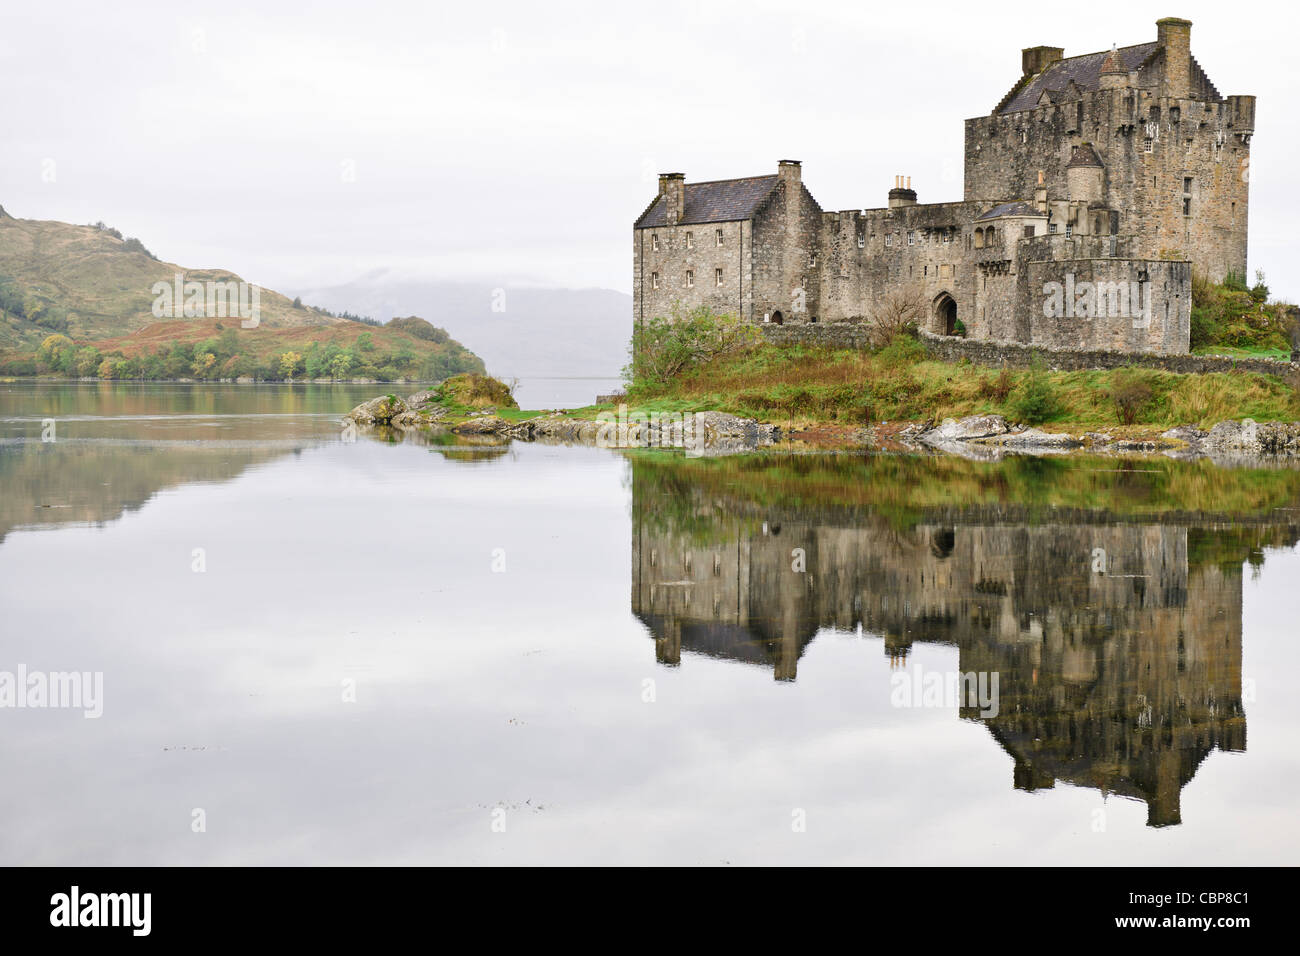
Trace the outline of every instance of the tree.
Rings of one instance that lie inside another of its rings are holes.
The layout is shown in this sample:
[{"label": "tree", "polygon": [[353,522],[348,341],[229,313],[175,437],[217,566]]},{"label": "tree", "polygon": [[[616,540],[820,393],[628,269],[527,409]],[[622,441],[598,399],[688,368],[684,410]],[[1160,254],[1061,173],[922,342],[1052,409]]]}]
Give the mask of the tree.
[{"label": "tree", "polygon": [[342,352],[333,358],[330,364],[330,373],[333,378],[338,379],[346,378],[353,364],[351,356],[347,352]]},{"label": "tree", "polygon": [[57,368],[63,352],[75,349],[73,341],[65,335],[55,333],[46,337],[37,351],[37,359],[43,364],[51,368]]},{"label": "tree", "polygon": [[191,370],[196,377],[203,378],[210,377],[212,371],[216,363],[216,356],[211,352],[205,352],[196,355],[191,365]]},{"label": "tree", "polygon": [[279,364],[279,369],[283,378],[291,380],[303,362],[303,358],[301,354],[293,351],[288,351],[281,354]]},{"label": "tree", "polygon": [[870,321],[870,337],[872,345],[879,348],[887,344],[899,334],[911,335],[916,333],[928,313],[928,306],[925,299],[918,290],[911,288],[898,288],[887,293],[874,309]]}]

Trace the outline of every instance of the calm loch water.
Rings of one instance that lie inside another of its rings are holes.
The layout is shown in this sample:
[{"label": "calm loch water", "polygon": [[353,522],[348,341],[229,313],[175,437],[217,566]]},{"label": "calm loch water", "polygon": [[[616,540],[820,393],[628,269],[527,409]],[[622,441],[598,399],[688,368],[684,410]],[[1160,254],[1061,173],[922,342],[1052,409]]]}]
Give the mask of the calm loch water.
[{"label": "calm loch water", "polygon": [[[1300,668],[1300,470],[1232,469],[1162,460],[1018,459],[996,464],[901,456],[753,456],[719,459],[521,444],[500,447],[342,434],[339,417],[376,387],[0,386],[0,675],[84,673],[102,678],[101,716],[75,708],[1,706],[0,864],[594,863],[1185,864],[1295,862],[1300,846],[1292,818],[1300,771],[1300,722],[1290,679]],[[994,696],[953,695],[963,674]]]}]

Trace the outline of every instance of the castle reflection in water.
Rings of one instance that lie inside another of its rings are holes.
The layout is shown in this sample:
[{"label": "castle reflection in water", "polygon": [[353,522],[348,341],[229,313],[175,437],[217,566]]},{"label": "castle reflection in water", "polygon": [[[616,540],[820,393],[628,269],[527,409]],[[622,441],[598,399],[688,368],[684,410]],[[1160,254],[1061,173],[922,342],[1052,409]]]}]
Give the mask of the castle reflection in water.
[{"label": "castle reflection in water", "polygon": [[[981,718],[976,707],[960,707],[960,717],[981,721],[1014,761],[1014,787],[1029,791],[1053,787],[1057,780],[1144,800],[1151,827],[1180,823],[1180,791],[1212,750],[1243,751],[1247,747],[1242,674],[1242,566],[1266,545],[1293,546],[1300,536],[1295,509],[1263,508],[1253,515],[1219,515],[1192,502],[1164,509],[1158,499],[1182,473],[1116,464],[1024,463],[1040,502],[1033,507],[1007,502],[1020,490],[1002,483],[991,496],[977,465],[963,462],[942,467],[976,469],[970,502],[927,503],[906,484],[951,479],[953,474],[926,475],[923,463],[797,464],[798,475],[736,463],[640,461],[633,464],[632,610],[651,631],[660,663],[680,665],[684,651],[769,667],[777,680],[796,680],[800,656],[821,628],[857,631],[877,639],[897,666],[917,641],[956,646],[960,671],[999,674],[1000,705],[996,716]],[[1098,499],[1139,504],[1128,508],[1056,506],[1052,499],[1079,501],[1081,487]],[[1294,473],[1274,478],[1281,496],[1294,505]],[[970,491],[970,472],[951,482]]]}]

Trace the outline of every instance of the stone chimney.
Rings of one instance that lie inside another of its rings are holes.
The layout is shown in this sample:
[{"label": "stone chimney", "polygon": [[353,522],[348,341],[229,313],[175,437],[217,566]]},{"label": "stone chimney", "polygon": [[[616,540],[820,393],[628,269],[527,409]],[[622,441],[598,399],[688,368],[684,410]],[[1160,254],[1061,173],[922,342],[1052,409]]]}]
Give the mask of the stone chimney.
[{"label": "stone chimney", "polygon": [[1190,35],[1192,23],[1187,20],[1176,18],[1165,18],[1157,21],[1158,43],[1164,50],[1164,85],[1162,95],[1174,98],[1187,98],[1191,91],[1191,68]]},{"label": "stone chimney", "polygon": [[786,160],[778,160],[778,176],[780,181],[797,185],[801,183],[801,162],[797,160]]},{"label": "stone chimney", "polygon": [[1022,50],[1022,71],[1025,76],[1029,76],[1039,73],[1052,63],[1062,59],[1064,54],[1064,48],[1046,46],[1038,46]]},{"label": "stone chimney", "polygon": [[893,208],[904,206],[912,206],[917,204],[917,193],[911,188],[910,176],[896,176],[894,188],[889,191],[888,198],[888,207]]},{"label": "stone chimney", "polygon": [[664,173],[659,175],[659,195],[665,198],[665,225],[677,225],[684,216],[684,194],[685,190],[684,173]]},{"label": "stone chimney", "polygon": [[1048,191],[1045,182],[1045,175],[1043,170],[1038,170],[1037,177],[1037,183],[1034,192],[1034,204],[1037,209],[1044,214],[1048,214]]}]

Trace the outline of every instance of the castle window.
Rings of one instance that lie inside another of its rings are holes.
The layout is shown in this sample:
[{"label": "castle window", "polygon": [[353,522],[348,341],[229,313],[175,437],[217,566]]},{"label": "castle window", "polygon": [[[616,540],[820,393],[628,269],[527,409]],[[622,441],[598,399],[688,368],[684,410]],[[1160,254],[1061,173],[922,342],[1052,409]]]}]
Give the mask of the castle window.
[{"label": "castle window", "polygon": [[686,249],[693,249],[693,234],[689,231],[685,233],[685,245]]},{"label": "castle window", "polygon": [[985,240],[984,230],[981,228],[977,228],[974,233],[974,248],[983,248]]},{"label": "castle window", "polygon": [[885,238],[885,244],[887,247],[892,246],[892,242],[893,234],[887,234]]},{"label": "castle window", "polygon": [[659,242],[657,234],[652,234],[651,238],[652,240],[652,251],[659,251]]},{"label": "castle window", "polygon": [[1144,152],[1148,154],[1153,154],[1154,140],[1149,138],[1144,141]]},{"label": "castle window", "polygon": [[866,240],[865,235],[860,234],[857,238],[857,242],[858,248],[864,248],[866,244]]},{"label": "castle window", "polygon": [[715,283],[718,287],[723,285],[723,270],[720,268],[715,268]]},{"label": "castle window", "polygon": [[1190,216],[1192,213],[1191,207],[1192,201],[1192,195],[1193,179],[1190,177],[1184,177],[1183,184],[1183,216]]},{"label": "castle window", "polygon": [[1058,230],[1058,224],[1054,223],[1049,223],[1048,230],[1050,234],[1056,234]]},{"label": "castle window", "polygon": [[951,233],[946,232],[943,236],[942,242],[946,244],[950,243],[952,241],[952,237]]},{"label": "castle window", "polygon": [[694,288],[694,274],[693,270],[687,270],[685,274],[685,284],[686,288]]},{"label": "castle window", "polygon": [[1072,225],[1067,224],[1065,228],[1065,236],[1068,238],[1072,237],[1073,232],[1072,231]]},{"label": "castle window", "polygon": [[908,245],[914,245],[916,241],[915,231],[908,231],[907,236],[908,241]]},{"label": "castle window", "polygon": [[808,267],[816,267],[816,252],[810,254],[808,260]]},{"label": "castle window", "polygon": [[1175,106],[1170,108],[1170,120],[1171,124],[1180,123],[1181,117],[1181,110],[1179,106]]},{"label": "castle window", "polygon": [[724,243],[724,237],[723,230],[720,228],[716,230],[716,246],[722,247]]},{"label": "castle window", "polygon": [[651,276],[652,286],[653,289],[658,289],[660,282],[660,277],[658,272],[652,272]]}]

